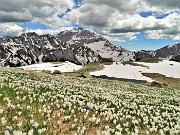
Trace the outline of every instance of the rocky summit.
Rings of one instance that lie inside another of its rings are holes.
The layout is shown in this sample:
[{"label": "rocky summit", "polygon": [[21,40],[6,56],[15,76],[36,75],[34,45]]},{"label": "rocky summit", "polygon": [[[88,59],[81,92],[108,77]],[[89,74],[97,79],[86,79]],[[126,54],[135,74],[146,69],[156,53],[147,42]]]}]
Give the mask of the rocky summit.
[{"label": "rocky summit", "polygon": [[158,50],[154,51],[147,51],[143,50],[139,51],[129,51],[119,46],[112,43],[100,35],[85,29],[77,28],[73,28],[75,29],[60,32],[56,37],[50,34],[46,35],[39,35],[33,32],[31,33],[24,33],[19,36],[15,37],[5,37],[0,39],[0,64],[3,66],[9,66],[14,67],[28,65],[37,63],[50,62],[63,61],[67,60],[75,63],[83,65],[99,61],[121,61],[138,60],[157,57],[158,58],[167,58],[172,60],[179,61],[180,47],[180,43],[173,46],[167,46]]}]

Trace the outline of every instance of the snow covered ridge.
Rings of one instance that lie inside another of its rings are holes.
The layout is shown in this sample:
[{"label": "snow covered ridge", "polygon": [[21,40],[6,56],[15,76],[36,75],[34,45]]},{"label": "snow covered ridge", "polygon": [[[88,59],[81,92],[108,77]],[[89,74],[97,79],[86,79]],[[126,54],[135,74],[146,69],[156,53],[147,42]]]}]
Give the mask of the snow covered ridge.
[{"label": "snow covered ridge", "polygon": [[66,61],[66,62],[58,64],[49,63],[48,61],[48,63],[36,64],[26,66],[20,67],[18,68],[21,68],[25,70],[30,70],[45,71],[50,71],[52,74],[54,71],[67,72],[73,72],[78,70],[82,68],[82,67],[81,65],[77,65],[68,61]]},{"label": "snow covered ridge", "polygon": [[154,63],[136,62],[136,63],[145,65],[146,67],[135,66],[126,64],[127,65],[124,65],[120,63],[114,63],[111,65],[105,65],[105,67],[104,69],[100,71],[92,72],[91,75],[99,76],[104,75],[108,76],[109,77],[122,78],[126,79],[143,80],[148,82],[152,82],[153,81],[152,79],[142,75],[141,73],[158,73],[167,76],[167,77],[180,78],[180,63],[166,60],[162,60],[164,61],[158,63]]},{"label": "snow covered ridge", "polygon": [[174,57],[180,54],[180,44],[177,44],[170,47],[165,47],[161,49],[154,51],[129,51],[117,45],[113,44],[102,36],[88,30],[74,28],[74,29],[67,31],[60,32],[56,37],[50,34],[46,35],[39,35],[33,32],[31,33],[24,33],[17,37],[6,37],[0,40],[0,65],[5,66],[15,67],[28,65],[47,62],[70,61],[77,64],[83,65],[99,61],[119,61],[117,62],[126,61],[133,60],[133,61],[157,57],[169,59],[177,61],[180,61],[180,57]]},{"label": "snow covered ridge", "polygon": [[100,56],[96,53],[90,49],[84,46],[77,46],[77,47],[72,49],[72,48],[63,47],[63,46],[59,40],[55,37],[51,35],[39,35],[35,33],[25,33],[17,37],[10,37],[4,40],[1,40],[0,51],[0,63],[2,66],[6,66],[15,67],[34,64],[39,63],[50,62],[54,62],[67,60],[77,64],[82,64],[82,65],[93,62],[100,61]]}]

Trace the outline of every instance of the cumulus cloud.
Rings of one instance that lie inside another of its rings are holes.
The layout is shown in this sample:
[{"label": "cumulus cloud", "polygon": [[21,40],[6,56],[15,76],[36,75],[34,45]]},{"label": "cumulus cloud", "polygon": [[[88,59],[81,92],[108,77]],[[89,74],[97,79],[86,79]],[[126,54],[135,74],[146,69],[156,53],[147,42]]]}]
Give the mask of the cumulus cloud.
[{"label": "cumulus cloud", "polygon": [[33,30],[29,29],[25,29],[20,33],[24,32],[22,33],[34,32],[40,35],[43,35],[50,34],[55,36],[56,35],[62,31],[69,30],[70,30],[74,27],[61,27],[57,29],[48,29],[44,30],[40,29]]},{"label": "cumulus cloud", "polygon": [[26,10],[25,9],[23,13],[17,12],[7,12],[1,11],[0,14],[0,20],[2,23],[7,22],[30,22],[32,19],[32,15]]},{"label": "cumulus cloud", "polygon": [[90,4],[84,4],[83,6],[78,9],[76,9],[69,13],[66,17],[67,20],[67,18],[70,19],[72,21],[76,22],[75,23],[93,26],[107,26],[109,19],[111,16],[112,12],[114,12],[114,9],[110,7],[109,7],[106,5],[99,6],[95,6]]},{"label": "cumulus cloud", "polygon": [[68,8],[71,9],[73,8],[74,4],[73,0],[1,0],[0,9],[0,22],[1,36],[4,35],[13,35],[17,34],[21,32],[23,28],[22,29],[19,25],[18,27],[18,23],[29,22],[41,23],[51,27],[53,29],[59,27],[65,27],[71,24],[68,21],[58,17],[58,15],[64,13]]},{"label": "cumulus cloud", "polygon": [[[153,16],[152,16],[145,18],[141,17],[140,15],[136,15],[132,16],[130,15],[126,16],[118,15],[118,14],[112,18],[115,18],[116,16],[116,21],[111,21],[110,25],[112,29],[111,30],[112,33],[119,33],[136,32],[152,30],[157,30],[161,29],[161,30],[169,28],[171,24],[169,24],[169,21],[165,21],[164,19],[157,19]],[[121,20],[122,21],[117,21],[117,20]]]},{"label": "cumulus cloud", "polygon": [[4,24],[0,24],[0,38],[4,36],[14,36],[20,34],[22,32],[23,28],[15,24],[11,23],[2,23]]},{"label": "cumulus cloud", "polygon": [[148,5],[152,7],[156,7],[157,11],[158,9],[161,10],[165,11],[165,9],[168,10],[179,10],[180,8],[180,1],[178,0],[146,0],[146,2]]},{"label": "cumulus cloud", "polygon": [[177,13],[173,13],[175,14],[172,14],[161,20],[163,22],[160,22],[166,24],[166,29],[165,29],[149,30],[145,32],[146,36],[146,38],[157,39],[167,39],[180,40],[180,15]]},{"label": "cumulus cloud", "polygon": [[58,16],[57,15],[62,13],[69,8],[71,9],[73,6],[74,5],[73,0],[33,0],[1,0],[0,9],[0,22],[31,22],[35,20],[42,19],[41,21],[43,21],[40,23],[44,23],[43,20],[43,18],[53,18],[55,15],[57,20],[58,18]]},{"label": "cumulus cloud", "polygon": [[12,23],[3,23],[1,24],[0,25],[0,38],[4,37],[5,36],[18,36],[22,34],[23,33],[34,32],[40,35],[43,35],[50,34],[55,36],[62,31],[69,30],[70,30],[74,27],[67,26],[69,27],[62,27],[51,29],[53,28],[44,29],[46,30],[41,29],[31,30],[33,29],[23,28],[21,27],[16,24]]},{"label": "cumulus cloud", "polygon": [[[112,41],[119,41],[132,40],[137,39],[135,35],[143,31],[145,34],[146,38],[151,38],[160,39],[158,38],[173,39],[180,40],[180,32],[179,28],[180,24],[180,0],[163,0],[159,1],[155,0],[83,0],[81,4],[75,5],[74,0],[10,0],[1,0],[0,9],[0,19],[1,25],[6,26],[2,28],[5,33],[5,28],[10,29],[10,24],[17,27],[19,22],[32,22],[41,23],[51,27],[50,29],[44,30],[36,30],[37,32],[42,33],[51,33],[55,34],[56,32],[65,28],[70,28],[74,24],[81,25],[85,26],[106,37]],[[143,17],[139,15],[142,12],[153,12],[156,14],[148,17]],[[163,14],[168,14],[164,18],[158,19],[157,17],[158,15],[163,16]],[[58,15],[60,15],[63,14],[63,17],[59,18]],[[66,13],[67,9],[70,9],[70,11]],[[21,30],[21,28],[18,29]]]},{"label": "cumulus cloud", "polygon": [[[168,0],[158,1],[158,2],[154,0],[150,1],[146,0],[142,1],[143,0],[129,0],[131,1],[123,0],[118,0],[114,1],[110,0],[84,0],[83,5],[79,8],[74,10],[66,15],[66,19],[68,19],[75,23],[80,24],[91,26],[93,27],[95,31],[109,38],[110,40],[113,36],[115,40],[120,39],[132,40],[136,39],[135,34],[142,32],[142,31],[146,33],[146,38],[154,38],[153,33],[161,31],[161,35],[156,34],[156,38],[180,39],[178,35],[178,30],[177,28],[180,24],[178,16],[179,16],[179,5],[179,1],[174,1],[169,2]],[[138,14],[143,11],[156,12],[156,16],[143,17]],[[157,19],[157,14],[162,15],[169,12],[168,16],[161,19]],[[174,34],[169,34],[172,33],[175,27],[177,32],[174,31]],[[166,34],[163,37],[162,34]],[[121,35],[122,37],[117,38]],[[167,36],[167,34],[170,35],[171,36]]]},{"label": "cumulus cloud", "polygon": [[144,2],[141,0],[115,0],[111,1],[113,0],[84,0],[84,3],[87,3],[92,4],[98,6],[100,6],[105,5],[114,9],[116,9],[121,13],[125,14],[130,13],[132,14],[137,13],[141,11],[146,8],[146,6],[145,2]]}]

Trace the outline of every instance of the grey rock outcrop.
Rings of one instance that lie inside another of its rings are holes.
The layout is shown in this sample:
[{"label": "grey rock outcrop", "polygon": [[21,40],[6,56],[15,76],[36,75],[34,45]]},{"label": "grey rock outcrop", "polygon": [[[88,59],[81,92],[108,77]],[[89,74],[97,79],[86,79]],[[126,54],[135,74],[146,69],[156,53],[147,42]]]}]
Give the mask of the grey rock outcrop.
[{"label": "grey rock outcrop", "polygon": [[76,45],[74,48],[62,45],[61,44],[62,42],[55,37],[51,35],[39,35],[35,33],[26,33],[16,37],[9,37],[1,39],[0,52],[0,64],[4,66],[9,66],[14,67],[28,65],[38,63],[48,62],[63,61],[67,60],[73,62],[77,64],[82,64],[82,65],[98,61],[102,60],[101,59],[101,58],[97,53],[93,51],[89,48],[85,46]]},{"label": "grey rock outcrop", "polygon": [[180,54],[178,55],[173,56],[170,60],[173,61],[180,62]]},{"label": "grey rock outcrop", "polygon": [[9,38],[5,41],[2,42],[0,48],[0,61],[1,65],[6,66],[14,66],[12,67],[27,65],[42,62],[53,61],[57,61],[61,59],[62,57],[62,53],[58,53],[58,56],[54,55],[57,54],[54,52],[58,51],[62,52],[62,48],[59,44],[59,43],[55,38],[54,36],[50,35],[44,35],[40,36],[35,33],[27,33],[22,35],[18,37],[13,37]]},{"label": "grey rock outcrop", "polygon": [[156,56],[154,52],[152,51],[140,50],[142,51],[136,51],[135,54],[135,61],[143,60],[149,58],[156,58]]}]

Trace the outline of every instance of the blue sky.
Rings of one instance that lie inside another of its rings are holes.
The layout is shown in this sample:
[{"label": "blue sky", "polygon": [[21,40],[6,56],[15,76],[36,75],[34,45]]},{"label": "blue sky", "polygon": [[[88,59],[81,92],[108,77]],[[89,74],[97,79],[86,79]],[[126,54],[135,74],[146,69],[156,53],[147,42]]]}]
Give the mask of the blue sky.
[{"label": "blue sky", "polygon": [[22,23],[18,25],[21,26],[23,28],[28,28],[34,30],[40,29],[45,30],[49,28],[51,28],[47,26],[47,25],[39,23]]},{"label": "blue sky", "polygon": [[150,16],[154,16],[158,19],[162,19],[169,15],[170,13],[161,14],[157,14],[156,12],[149,11],[147,12],[140,12],[139,15],[146,18]]},{"label": "blue sky", "polygon": [[[173,45],[180,42],[180,40],[176,40],[162,39],[149,39],[145,38],[145,36],[144,32],[140,32],[140,34],[136,34],[134,35],[138,38],[137,39],[127,42],[112,42],[123,47],[130,50],[155,50],[163,47],[167,45]],[[140,12],[139,15],[145,18],[152,16],[154,16],[158,19],[162,19],[166,17],[172,13],[168,13],[162,14],[164,13],[159,14],[155,12],[149,11],[147,12]],[[177,12],[179,11],[174,11]]]},{"label": "blue sky", "polygon": [[127,49],[130,50],[155,50],[163,47],[167,45],[173,45],[180,42],[179,40],[175,40],[159,39],[141,39],[137,38],[137,39],[132,41],[126,42],[112,42],[115,44],[122,46],[122,47]]},{"label": "blue sky", "polygon": [[[145,38],[145,36],[144,32],[140,32],[140,34],[135,34],[136,37],[138,37],[134,40],[123,42],[112,41],[113,43],[121,46],[125,48],[125,49],[132,50],[155,50],[165,46],[166,45],[172,45],[177,43],[180,42],[179,40],[160,39],[149,39]],[[45,30],[51,28],[44,24],[36,23],[21,23],[20,26],[24,28],[28,28],[34,30],[40,29]],[[139,13],[142,17],[146,18],[150,16],[154,16],[158,19],[162,19],[169,15],[171,13],[163,14],[157,14],[156,12],[152,12],[148,11],[149,12],[143,12]],[[71,27],[79,28],[83,28],[85,29],[89,27],[87,25],[87,27],[82,25],[72,24],[71,23]],[[66,13],[71,12],[72,9],[68,9],[62,14],[58,16],[61,18],[63,18],[64,17]],[[72,8],[77,8],[80,4],[83,1],[79,0],[73,0],[79,5]]]},{"label": "blue sky", "polygon": [[173,45],[179,42],[180,42],[179,40],[175,40],[161,39],[146,39],[144,36],[144,32],[139,33],[141,34],[136,34],[137,39],[127,42],[113,42],[113,43],[121,46],[127,49],[132,50],[155,50],[163,47],[167,45]]},{"label": "blue sky", "polygon": [[27,3],[28,0],[24,1],[20,0],[16,0],[16,4],[13,0],[2,0],[0,7],[0,37],[7,35],[15,35],[20,33],[25,29],[29,29],[29,31],[40,32],[37,34],[45,34],[49,32],[56,31],[52,33],[56,33],[67,28],[80,27],[86,29],[90,29],[103,36],[107,37],[110,41],[127,49],[132,50],[154,50],[162,47],[167,45],[171,45],[180,42],[180,1],[178,0],[167,1],[167,0],[160,1],[152,0],[128,0],[114,0],[116,1],[108,0],[65,0],[63,1],[51,0],[47,3],[43,0],[36,1],[31,1],[29,6]]}]

